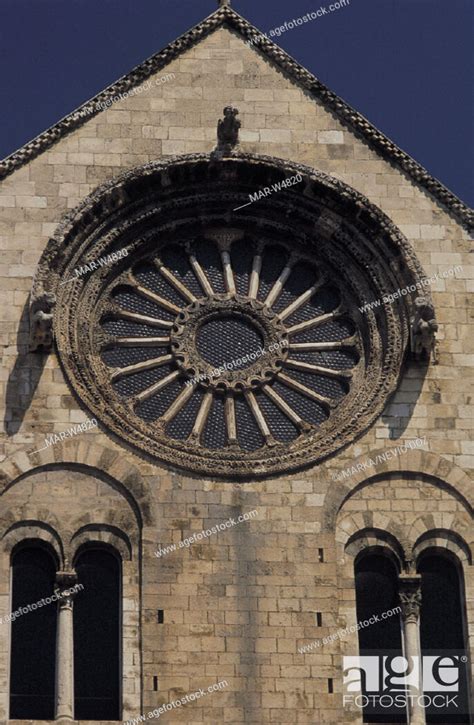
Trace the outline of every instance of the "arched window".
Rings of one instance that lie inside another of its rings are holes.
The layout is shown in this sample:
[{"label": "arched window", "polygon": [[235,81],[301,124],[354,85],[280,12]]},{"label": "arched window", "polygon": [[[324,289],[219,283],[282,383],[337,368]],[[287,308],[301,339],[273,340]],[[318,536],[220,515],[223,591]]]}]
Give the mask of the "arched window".
[{"label": "arched window", "polygon": [[[379,615],[399,606],[397,570],[393,562],[384,555],[371,553],[361,557],[356,561],[355,572],[357,608],[357,618],[359,622],[370,619],[374,615]],[[401,631],[399,617],[395,615],[359,630],[359,645],[360,653],[371,650],[384,649],[401,652]]]},{"label": "arched window", "polygon": [[[381,615],[399,606],[398,593],[398,571],[392,560],[383,554],[369,552],[359,556],[355,564],[355,580],[357,611],[357,619],[359,623],[369,620],[376,615]],[[402,644],[400,620],[399,616],[394,615],[359,629],[359,647],[360,655],[402,655]],[[386,714],[376,712],[367,706],[364,710],[364,723],[406,723],[405,713],[398,712]]]},{"label": "arched window", "polygon": [[[420,635],[422,655],[438,655],[456,653],[462,656],[467,650],[466,618],[464,608],[464,584],[461,570],[454,561],[443,554],[429,550],[420,557],[418,570],[421,575],[421,588],[422,598],[420,618]],[[437,714],[436,709],[426,708],[426,723],[469,723],[468,706],[468,680],[466,668],[461,667],[460,672],[459,692],[457,695],[459,707],[450,714]],[[461,714],[460,709],[466,711]]]},{"label": "arched window", "polygon": [[76,720],[120,720],[121,716],[120,696],[121,642],[120,634],[121,624],[120,598],[121,594],[121,562],[115,554],[103,548],[85,548],[79,552],[75,564],[79,582],[84,588],[74,604],[74,662],[75,716]]},{"label": "arched window", "polygon": [[10,719],[54,720],[55,672],[55,650],[57,605],[50,599],[54,592],[54,583],[57,564],[53,555],[45,548],[40,545],[29,544],[16,549],[12,556],[12,612],[18,614],[12,623],[11,642],[10,691]]}]

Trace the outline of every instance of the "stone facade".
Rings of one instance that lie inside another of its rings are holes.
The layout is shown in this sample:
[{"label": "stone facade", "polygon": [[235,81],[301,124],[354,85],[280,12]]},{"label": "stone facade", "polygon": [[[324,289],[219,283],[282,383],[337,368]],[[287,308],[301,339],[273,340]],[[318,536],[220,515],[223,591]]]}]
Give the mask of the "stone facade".
[{"label": "stone facade", "polygon": [[[342,709],[342,653],[355,653],[356,640],[338,641],[310,654],[299,654],[297,648],[355,620],[352,549],[346,545],[359,530],[384,530],[400,544],[408,561],[427,543],[452,550],[463,565],[470,636],[474,645],[474,580],[471,567],[473,486],[470,474],[474,466],[471,397],[467,384],[474,358],[468,299],[473,287],[468,233],[455,215],[395,164],[391,164],[353,130],[230,28],[220,27],[151,76],[147,88],[98,113],[3,179],[0,197],[2,359],[1,378],[5,425],[1,448],[1,484],[0,616],[10,611],[9,554],[20,537],[46,538],[68,561],[86,538],[114,543],[123,559],[123,719],[136,717],[185,694],[225,679],[228,687],[166,716],[169,723],[349,723]],[[430,287],[438,323],[438,363],[427,368],[408,358],[397,391],[376,423],[354,443],[326,461],[303,472],[241,483],[188,475],[144,458],[99,427],[41,451],[46,437],[89,419],[67,385],[57,355],[28,353],[28,299],[39,258],[64,216],[102,183],[135,166],[182,154],[211,152],[216,144],[216,124],[224,106],[239,107],[241,151],[302,163],[345,182],[377,205],[409,240],[427,276],[440,275]],[[255,508],[255,519],[157,559],[154,551]],[[422,450],[412,450],[337,482],[333,475],[417,437],[426,437]],[[0,722],[8,722],[8,626],[0,627]],[[164,623],[157,624],[156,610],[164,610]],[[322,613],[322,627],[316,626],[316,611]],[[349,722],[362,722],[356,712]]]}]

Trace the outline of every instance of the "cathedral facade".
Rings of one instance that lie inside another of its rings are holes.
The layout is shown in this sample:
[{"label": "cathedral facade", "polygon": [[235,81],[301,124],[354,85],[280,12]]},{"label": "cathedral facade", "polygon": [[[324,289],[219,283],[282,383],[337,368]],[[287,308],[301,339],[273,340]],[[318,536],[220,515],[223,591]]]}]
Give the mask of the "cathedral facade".
[{"label": "cathedral facade", "polygon": [[468,313],[471,211],[416,162],[224,2],[216,12],[0,164],[4,424],[0,468],[0,723],[135,723],[162,718],[168,723],[471,723],[469,655],[474,637],[472,422],[468,384],[473,360],[471,320]]}]

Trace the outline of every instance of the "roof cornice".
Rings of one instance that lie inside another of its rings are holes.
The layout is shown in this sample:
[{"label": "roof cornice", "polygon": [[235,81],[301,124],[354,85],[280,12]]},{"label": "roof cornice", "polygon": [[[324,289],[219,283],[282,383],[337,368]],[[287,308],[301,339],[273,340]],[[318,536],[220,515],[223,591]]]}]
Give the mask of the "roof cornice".
[{"label": "roof cornice", "polygon": [[164,68],[170,62],[221,26],[227,26],[247,40],[254,40],[253,47],[271,61],[336,115],[343,123],[360,136],[387,161],[396,165],[424,189],[462,224],[469,228],[474,227],[474,212],[422,166],[375,127],[362,115],[339,97],[288,54],[229,6],[224,5],[168,45],[161,51],[147,59],[111,85],[0,162],[0,179],[4,178],[37,156],[65,136],[101,112],[100,104],[142,83],[151,75]]}]

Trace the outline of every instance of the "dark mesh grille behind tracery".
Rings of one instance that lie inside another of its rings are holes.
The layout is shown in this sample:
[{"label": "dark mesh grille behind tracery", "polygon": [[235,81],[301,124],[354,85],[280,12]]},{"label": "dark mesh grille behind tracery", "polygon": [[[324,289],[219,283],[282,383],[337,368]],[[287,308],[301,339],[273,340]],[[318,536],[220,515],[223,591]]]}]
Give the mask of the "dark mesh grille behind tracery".
[{"label": "dark mesh grille behind tracery", "polygon": [[214,398],[212,405],[204,431],[203,440],[204,445],[209,448],[214,449],[222,448],[227,442],[224,406],[224,401],[223,396],[219,395]]},{"label": "dark mesh grille behind tracery", "polygon": [[137,313],[167,320],[173,320],[176,315],[159,306],[154,302],[147,299],[130,289],[121,286],[113,295],[113,299],[122,309]]},{"label": "dark mesh grille behind tracery", "polygon": [[238,365],[237,361],[248,354],[257,353],[263,343],[263,338],[255,327],[244,318],[225,316],[211,320],[200,328],[197,334],[197,347],[204,359],[215,366],[219,366],[225,363],[231,364],[235,370],[248,367],[251,362],[242,362]]},{"label": "dark mesh grille behind tracery", "polygon": [[259,300],[264,301],[276,281],[284,268],[289,257],[288,253],[282,247],[272,246],[265,249],[262,260],[262,270],[260,280],[258,295]]},{"label": "dark mesh grille behind tracery", "polygon": [[166,430],[171,437],[180,440],[185,440],[191,433],[197,416],[204,396],[204,390],[198,387],[197,387],[193,395],[186,405],[168,425]]},{"label": "dark mesh grille behind tracery", "polygon": [[271,399],[266,396],[263,392],[257,391],[255,396],[261,408],[265,418],[273,436],[279,441],[288,442],[294,440],[298,435],[298,428],[282,412]]},{"label": "dark mesh grille behind tracery", "polygon": [[305,292],[316,282],[317,278],[316,270],[312,268],[299,263],[293,269],[283,289],[276,302],[274,303],[273,308],[276,312],[280,312],[293,302]]},{"label": "dark mesh grille behind tracery", "polygon": [[231,252],[232,265],[236,282],[237,293],[244,296],[248,295],[250,278],[252,268],[252,264],[254,256],[254,250],[252,245],[248,242],[244,241],[238,247],[234,245]]},{"label": "dark mesh grille behind tracery", "polygon": [[287,401],[298,415],[304,420],[314,425],[318,426],[327,419],[327,415],[321,405],[316,402],[310,400],[296,391],[284,385],[276,380],[273,386],[275,390],[283,399]]},{"label": "dark mesh grille behind tracery", "polygon": [[138,372],[118,380],[113,383],[114,389],[122,396],[127,397],[136,395],[163,378],[171,372],[171,365],[165,365],[151,370]]},{"label": "dark mesh grille behind tracery", "polygon": [[334,350],[336,351],[314,352],[307,352],[291,351],[291,359],[298,360],[320,366],[337,370],[342,370],[351,368],[358,362],[358,354],[350,350]]},{"label": "dark mesh grille behind tracery", "polygon": [[143,262],[134,267],[134,274],[137,280],[146,287],[161,297],[179,307],[183,305],[183,299],[175,289],[167,282],[154,265],[149,262]]},{"label": "dark mesh grille behind tracery", "polygon": [[198,298],[202,297],[204,293],[202,288],[195,276],[183,246],[179,247],[175,245],[165,248],[160,254],[161,260],[165,265],[179,280],[183,282],[190,291]]},{"label": "dark mesh grille behind tracery", "polygon": [[222,272],[222,266],[220,256],[218,251],[216,245],[208,240],[200,240],[195,247],[196,256],[198,261],[206,272],[207,277],[210,282],[215,293],[222,293],[226,292]]},{"label": "dark mesh grille behind tracery", "polygon": [[321,289],[316,292],[305,305],[301,306],[297,311],[290,315],[287,319],[289,325],[295,324],[329,313],[336,309],[340,301],[340,295],[338,291],[328,285],[324,285]]},{"label": "dark mesh grille behind tracery", "polygon": [[352,335],[355,331],[355,326],[352,321],[342,319],[340,320],[330,320],[323,325],[295,333],[293,337],[294,342],[337,342]]},{"label": "dark mesh grille behind tracery", "polygon": [[325,377],[322,375],[312,374],[298,370],[292,370],[288,372],[288,376],[294,379],[308,388],[321,395],[330,398],[336,398],[345,394],[346,390],[345,384],[341,381]]},{"label": "dark mesh grille behind tracery", "polygon": [[164,388],[158,393],[147,400],[141,403],[137,407],[137,412],[139,416],[146,420],[152,421],[156,420],[165,413],[180,392],[181,390],[181,383],[174,381],[172,383]]},{"label": "dark mesh grille behind tracery", "polygon": [[262,446],[265,442],[247,402],[243,397],[236,397],[235,403],[237,424],[237,434],[240,446],[245,450],[254,450]]},{"label": "dark mesh grille behind tracery", "polygon": [[121,368],[133,364],[167,355],[169,346],[163,346],[161,347],[149,347],[139,348],[117,347],[114,349],[107,350],[102,353],[102,358],[105,364],[109,366]]}]

